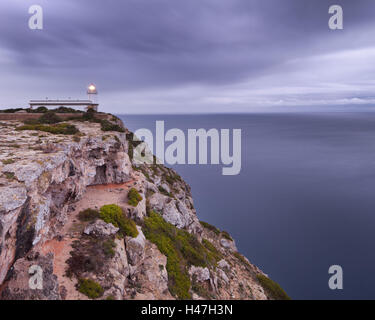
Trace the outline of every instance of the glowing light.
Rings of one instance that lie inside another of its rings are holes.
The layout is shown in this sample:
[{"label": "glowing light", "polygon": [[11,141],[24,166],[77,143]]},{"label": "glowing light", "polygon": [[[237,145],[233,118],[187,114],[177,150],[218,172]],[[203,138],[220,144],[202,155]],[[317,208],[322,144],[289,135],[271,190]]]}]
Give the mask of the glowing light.
[{"label": "glowing light", "polygon": [[95,86],[91,84],[90,86],[89,84],[88,90],[91,91],[96,91],[96,87]]}]

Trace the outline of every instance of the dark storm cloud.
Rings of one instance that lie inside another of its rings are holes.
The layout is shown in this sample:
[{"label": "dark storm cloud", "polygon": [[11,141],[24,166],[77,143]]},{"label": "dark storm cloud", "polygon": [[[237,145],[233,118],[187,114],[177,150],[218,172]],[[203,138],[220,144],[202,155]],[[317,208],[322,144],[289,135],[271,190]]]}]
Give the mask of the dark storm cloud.
[{"label": "dark storm cloud", "polygon": [[[360,36],[364,29],[367,33],[374,25],[375,2],[370,0],[347,1],[269,0],[233,0],[229,1],[211,0],[125,0],[38,1],[44,10],[44,31],[29,31],[27,25],[29,1],[3,0],[0,6],[2,18],[0,22],[0,52],[8,58],[3,64],[0,60],[2,70],[28,83],[28,77],[33,78],[33,89],[39,83],[54,92],[53,85],[67,92],[73,88],[94,79],[104,92],[129,93],[148,90],[175,90],[200,86],[211,88],[234,85],[271,76],[277,71],[282,73],[288,64],[288,72],[299,72],[304,63],[290,62],[335,52],[371,46],[372,39]],[[342,4],[345,15],[345,30],[334,33],[328,29],[328,7],[332,4]],[[159,103],[174,102],[165,97]],[[185,98],[172,93],[173,99]]]}]

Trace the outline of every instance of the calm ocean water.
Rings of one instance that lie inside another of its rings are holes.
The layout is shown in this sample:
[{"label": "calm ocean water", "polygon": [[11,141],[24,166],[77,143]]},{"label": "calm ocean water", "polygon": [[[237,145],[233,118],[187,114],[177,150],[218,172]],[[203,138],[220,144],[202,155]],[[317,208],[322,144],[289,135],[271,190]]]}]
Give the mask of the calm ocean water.
[{"label": "calm ocean water", "polygon": [[[199,165],[178,165],[174,167],[191,186],[196,208],[199,218],[231,233],[236,240],[239,251],[281,285],[293,299],[324,299],[375,298],[375,278],[373,274],[375,267],[375,195],[375,113],[368,112],[356,113],[335,112],[331,113],[303,113],[231,115],[177,116],[154,115],[140,116],[121,116],[126,126],[133,131],[145,127],[155,132],[155,120],[164,120],[166,128],[179,128],[183,130],[190,128],[218,128],[242,128],[242,170],[239,176],[221,176],[221,166]],[[328,287],[328,267],[334,264],[342,265],[344,272],[344,291],[331,291]]]}]

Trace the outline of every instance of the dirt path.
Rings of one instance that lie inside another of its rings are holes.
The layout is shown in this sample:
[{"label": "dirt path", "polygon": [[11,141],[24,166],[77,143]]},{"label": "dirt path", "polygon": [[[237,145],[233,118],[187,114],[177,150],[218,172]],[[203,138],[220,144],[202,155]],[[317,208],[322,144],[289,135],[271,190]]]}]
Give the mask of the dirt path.
[{"label": "dirt path", "polygon": [[73,241],[78,239],[86,224],[80,222],[78,219],[79,212],[88,208],[97,209],[106,204],[116,204],[123,207],[127,206],[127,191],[136,184],[136,180],[132,180],[122,184],[113,184],[89,186],[81,200],[75,203],[75,210],[69,213],[68,220],[61,232],[64,236],[60,241],[56,239],[51,240],[44,243],[41,251],[44,255],[51,251],[54,255],[54,273],[58,278],[60,287],[64,286],[67,293],[66,300],[86,300],[89,299],[75,289],[76,281],[77,280],[68,278],[65,274],[66,268],[66,261],[69,259]]}]

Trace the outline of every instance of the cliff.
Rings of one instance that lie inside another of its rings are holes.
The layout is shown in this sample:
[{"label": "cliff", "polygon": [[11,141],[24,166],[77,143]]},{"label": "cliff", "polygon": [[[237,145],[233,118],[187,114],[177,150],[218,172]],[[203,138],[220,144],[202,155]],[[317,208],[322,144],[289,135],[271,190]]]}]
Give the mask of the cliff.
[{"label": "cliff", "polygon": [[[132,135],[115,117],[108,115],[106,122],[114,124],[113,128],[97,121],[70,120],[60,127],[69,130],[63,131],[45,129],[57,125],[21,127],[23,123],[13,120],[1,121],[0,126],[0,294],[1,299],[251,299],[270,299],[285,298],[283,291],[237,251],[234,240],[225,232],[198,220],[189,187],[175,171],[162,165],[136,166],[131,161],[133,146]],[[30,282],[35,273],[39,267],[42,283],[36,278],[35,288]]]}]

